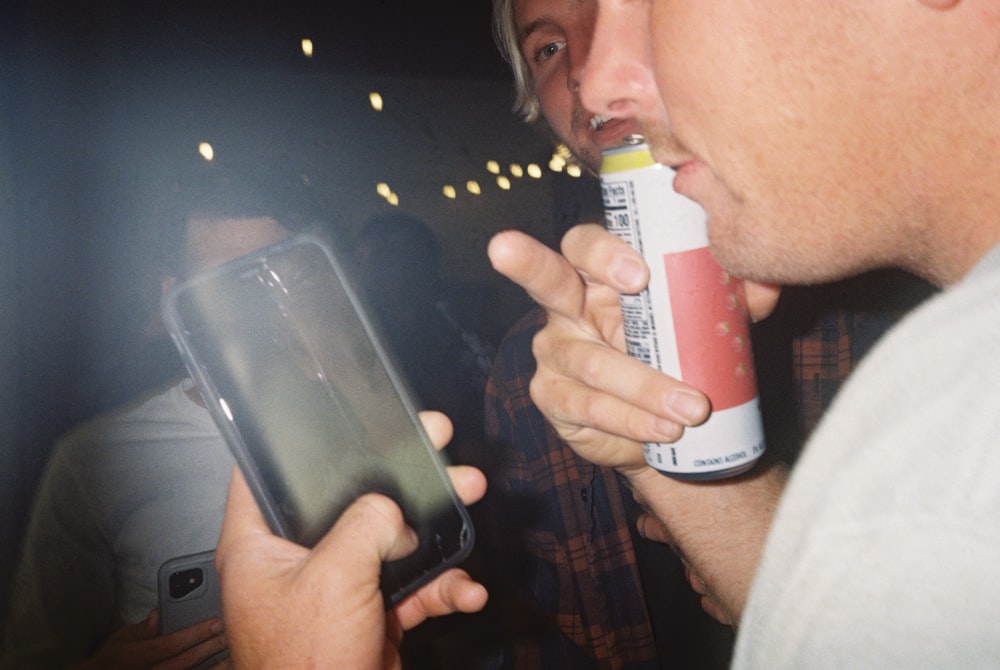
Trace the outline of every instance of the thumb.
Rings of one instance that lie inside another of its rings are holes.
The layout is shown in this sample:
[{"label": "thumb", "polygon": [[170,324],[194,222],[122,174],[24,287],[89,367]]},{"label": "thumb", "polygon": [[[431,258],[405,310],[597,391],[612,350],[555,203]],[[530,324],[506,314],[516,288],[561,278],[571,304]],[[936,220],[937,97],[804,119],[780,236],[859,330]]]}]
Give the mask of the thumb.
[{"label": "thumb", "polygon": [[775,308],[779,299],[782,287],[776,284],[767,284],[749,280],[744,280],[744,288],[749,314],[753,321],[759,321],[769,316]]},{"label": "thumb", "polygon": [[413,552],[418,544],[416,533],[406,525],[401,511],[397,504],[387,497],[379,494],[365,494],[356,500],[343,514],[335,525],[317,545],[314,550],[317,554],[330,554],[336,557],[337,564],[344,566],[344,573],[367,576],[377,579],[381,569],[381,562],[399,559]]},{"label": "thumb", "polygon": [[271,534],[269,528],[244,478],[235,465],[232,473],[223,522],[219,540],[217,544],[217,558],[228,555],[231,545],[234,550],[250,536]]}]

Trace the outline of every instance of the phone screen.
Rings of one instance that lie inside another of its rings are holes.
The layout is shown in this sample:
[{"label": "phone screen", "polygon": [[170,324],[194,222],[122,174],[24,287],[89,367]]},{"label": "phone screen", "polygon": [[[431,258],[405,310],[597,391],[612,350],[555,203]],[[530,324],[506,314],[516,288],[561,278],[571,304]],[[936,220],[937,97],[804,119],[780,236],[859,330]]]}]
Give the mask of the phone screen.
[{"label": "phone screen", "polygon": [[167,299],[165,313],[173,336],[274,531],[307,547],[316,544],[350,503],[364,492],[380,492],[395,500],[419,538],[420,548],[408,557],[383,565],[382,588],[389,606],[470,552],[473,537],[472,525],[418,419],[405,386],[330,251],[312,237],[298,237],[226,265],[178,286]]}]

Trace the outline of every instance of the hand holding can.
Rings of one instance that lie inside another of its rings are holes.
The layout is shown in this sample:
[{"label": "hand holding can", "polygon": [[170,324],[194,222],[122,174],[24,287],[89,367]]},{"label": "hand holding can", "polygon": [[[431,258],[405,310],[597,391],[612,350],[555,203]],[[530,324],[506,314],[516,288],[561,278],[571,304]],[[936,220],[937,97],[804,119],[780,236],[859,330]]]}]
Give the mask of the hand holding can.
[{"label": "hand holding can", "polygon": [[672,188],[673,170],[654,161],[648,146],[640,141],[604,152],[601,174],[606,227],[642,254],[650,268],[650,284],[641,294],[620,296],[628,353],[704,392],[712,402],[712,414],[705,423],[687,429],[681,439],[671,444],[650,443],[644,444],[646,462],[659,471],[677,479],[708,480],[737,475],[749,469],[765,450],[765,445],[742,284],[717,264],[708,247],[705,212],[696,203],[676,193]]}]

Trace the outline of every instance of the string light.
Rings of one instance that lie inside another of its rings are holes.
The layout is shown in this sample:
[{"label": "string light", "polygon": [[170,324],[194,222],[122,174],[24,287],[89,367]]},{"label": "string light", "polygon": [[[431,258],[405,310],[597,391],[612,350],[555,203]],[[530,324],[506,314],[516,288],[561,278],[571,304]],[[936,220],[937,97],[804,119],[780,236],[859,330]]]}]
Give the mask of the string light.
[{"label": "string light", "polygon": [[214,149],[210,143],[206,142],[201,142],[198,147],[199,154],[207,161],[211,162],[214,158]]},{"label": "string light", "polygon": [[554,155],[559,157],[563,159],[564,163],[568,161],[572,158],[572,153],[568,146],[564,144],[560,143],[556,147],[554,151]]},{"label": "string light", "polygon": [[398,195],[394,192],[392,190],[386,182],[379,182],[376,186],[376,190],[379,195],[387,200],[391,205],[396,206],[398,205],[399,201]]},{"label": "string light", "polygon": [[580,166],[574,163],[567,166],[566,171],[568,175],[574,178],[578,178],[582,175],[582,171]]},{"label": "string light", "polygon": [[[526,176],[537,180],[543,177],[543,169],[536,163],[523,164],[515,161],[506,164],[509,171],[506,176],[500,161],[495,159],[488,159],[483,162],[487,172],[494,176],[497,187],[503,191],[510,191],[513,187],[513,179],[519,179]],[[557,146],[553,151],[553,157],[549,164],[549,168],[554,171],[562,171],[567,169],[567,165],[573,165],[566,160],[573,156],[566,146]],[[386,182],[379,182],[376,187],[377,193],[392,205],[398,205],[399,197]],[[441,187],[441,193],[444,198],[451,200],[458,200],[461,187],[451,184],[446,184]],[[382,95],[376,91],[371,91],[368,95],[371,106],[375,111],[383,112],[384,102]],[[474,196],[483,195],[481,183],[474,179],[470,179],[465,182],[465,191]],[[573,176],[580,176],[581,172],[578,167],[569,170]],[[305,52],[307,40],[303,39],[303,48]]]},{"label": "string light", "polygon": [[313,55],[313,44],[312,40],[304,37],[301,41],[301,49],[303,53],[307,58],[311,58]]}]

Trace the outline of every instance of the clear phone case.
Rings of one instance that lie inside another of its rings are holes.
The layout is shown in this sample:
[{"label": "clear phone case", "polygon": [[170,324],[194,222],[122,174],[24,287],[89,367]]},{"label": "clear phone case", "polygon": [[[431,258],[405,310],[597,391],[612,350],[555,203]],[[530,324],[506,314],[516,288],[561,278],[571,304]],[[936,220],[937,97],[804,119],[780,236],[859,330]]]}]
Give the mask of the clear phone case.
[{"label": "clear phone case", "polygon": [[388,607],[470,554],[474,533],[470,518],[449,482],[443,461],[422,429],[408,390],[331,251],[314,237],[300,235],[185,281],[173,289],[164,302],[164,316],[171,334],[273,531],[308,547],[316,544],[351,502],[364,492],[380,492],[397,501],[421,544],[413,555],[383,565],[382,588]]}]

